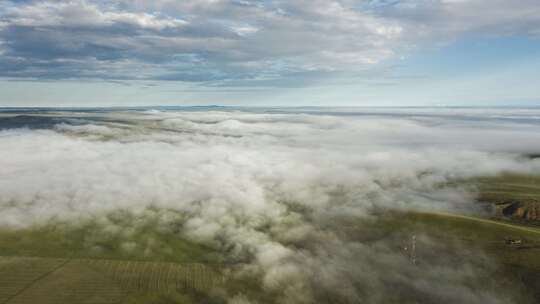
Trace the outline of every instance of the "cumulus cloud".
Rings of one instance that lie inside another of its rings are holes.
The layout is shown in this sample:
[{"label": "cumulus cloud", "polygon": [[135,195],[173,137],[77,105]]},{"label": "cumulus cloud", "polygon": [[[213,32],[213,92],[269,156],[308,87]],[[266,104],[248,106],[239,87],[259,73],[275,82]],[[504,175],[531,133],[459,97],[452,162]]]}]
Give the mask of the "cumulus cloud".
[{"label": "cumulus cloud", "polygon": [[[0,133],[0,212],[0,225],[4,227],[28,227],[54,220],[77,222],[97,218],[105,226],[104,233],[126,233],[105,216],[120,211],[138,216],[131,226],[150,218],[165,229],[172,221],[181,224],[182,236],[217,248],[232,261],[244,264],[235,275],[260,278],[262,291],[276,298],[279,303],[299,303],[338,300],[345,303],[377,303],[407,294],[433,302],[486,303],[507,303],[511,296],[474,289],[469,284],[479,278],[487,280],[496,267],[478,251],[470,255],[477,257],[464,264],[444,255],[455,250],[419,234],[417,242],[437,255],[415,266],[386,239],[364,240],[375,236],[346,233],[347,224],[377,218],[380,212],[394,210],[445,211],[468,213],[486,212],[474,202],[474,194],[464,189],[442,187],[445,183],[456,179],[498,174],[502,172],[539,173],[540,161],[523,158],[519,154],[540,151],[540,135],[537,131],[537,112],[493,110],[487,114],[471,110],[458,110],[451,114],[430,110],[383,112],[375,110],[354,114],[327,108],[328,112],[252,111],[167,111],[83,113],[50,113],[43,117],[65,117],[53,127],[46,123],[37,129],[5,127]],[[151,240],[139,245],[128,238],[120,246],[127,252],[152,249]],[[231,303],[246,303],[252,300],[248,294],[230,294]],[[397,231],[390,237],[396,240],[406,238]]]},{"label": "cumulus cloud", "polygon": [[212,84],[257,83],[263,87],[270,81],[277,82],[303,74],[323,76],[335,72],[358,73],[390,58],[398,58],[416,48],[436,43],[445,43],[462,35],[474,33],[491,36],[510,35],[523,35],[537,37],[540,29],[539,6],[535,0],[521,1],[517,4],[506,1],[422,1],[414,0],[392,1],[232,1],[93,1],[87,0],[65,1],[5,1],[0,2],[0,76],[13,78],[68,79],[129,79],[176,80]]}]

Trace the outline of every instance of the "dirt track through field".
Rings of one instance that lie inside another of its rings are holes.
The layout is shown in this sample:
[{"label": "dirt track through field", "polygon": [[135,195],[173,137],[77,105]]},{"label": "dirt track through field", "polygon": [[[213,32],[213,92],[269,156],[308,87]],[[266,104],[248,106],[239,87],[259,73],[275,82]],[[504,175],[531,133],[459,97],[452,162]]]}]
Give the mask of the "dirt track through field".
[{"label": "dirt track through field", "polygon": [[423,213],[420,212],[419,214],[429,214],[437,216],[451,217],[456,218],[468,220],[477,222],[489,224],[501,226],[512,229],[517,230],[523,231],[540,235],[540,229],[532,227],[529,227],[512,224],[502,222],[493,220],[470,216],[456,214],[439,212]]}]

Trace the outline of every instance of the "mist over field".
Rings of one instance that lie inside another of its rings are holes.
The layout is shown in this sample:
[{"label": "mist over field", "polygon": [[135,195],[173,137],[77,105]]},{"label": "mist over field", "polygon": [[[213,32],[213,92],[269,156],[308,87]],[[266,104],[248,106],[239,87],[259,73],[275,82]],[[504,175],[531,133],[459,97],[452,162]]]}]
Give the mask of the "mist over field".
[{"label": "mist over field", "polygon": [[[432,254],[416,264],[393,247],[400,230],[385,236],[353,227],[354,220],[373,224],[385,213],[409,211],[486,215],[494,212],[490,206],[475,202],[475,188],[454,185],[453,181],[505,173],[540,174],[540,159],[528,156],[540,153],[540,109],[431,109],[427,108],[369,109],[311,108],[295,109],[209,108],[135,110],[0,111],[0,226],[5,229],[21,229],[58,222],[76,225],[90,221],[98,222],[102,235],[126,239],[121,246],[127,253],[166,250],[167,244],[131,241],[135,228],[150,221],[162,230],[215,249],[223,255],[223,262],[237,265],[234,276],[259,280],[262,290],[281,303],[309,303],[331,301],[335,303],[376,303],[397,301],[409,294],[419,294],[430,303],[514,303],[512,291],[498,290],[490,281],[496,266],[482,252],[439,241],[426,235],[417,235],[418,245],[431,250]],[[229,303],[256,303],[252,296],[239,292],[221,291]],[[449,248],[462,252],[472,251],[475,257],[463,264],[449,256]],[[100,250],[99,243],[88,240],[88,251]],[[129,218],[124,222],[111,220],[111,215]],[[470,285],[472,281],[482,282],[484,288]]]}]

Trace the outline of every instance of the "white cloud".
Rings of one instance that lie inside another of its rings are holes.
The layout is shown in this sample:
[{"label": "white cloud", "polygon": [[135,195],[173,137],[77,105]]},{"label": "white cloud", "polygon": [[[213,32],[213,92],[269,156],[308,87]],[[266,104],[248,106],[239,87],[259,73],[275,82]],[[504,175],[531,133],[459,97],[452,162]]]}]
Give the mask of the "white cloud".
[{"label": "white cloud", "polygon": [[115,11],[102,11],[99,6],[83,1],[51,2],[44,1],[31,5],[11,7],[6,10],[5,13],[10,21],[9,25],[28,26],[62,26],[66,27],[89,26],[113,26],[116,24],[129,24],[144,28],[159,30],[178,27],[186,24],[187,22],[181,19],[161,17],[148,13],[138,13]]},{"label": "white cloud", "polygon": [[[137,66],[152,64],[158,66],[142,77],[150,79],[171,79],[203,82],[219,80],[275,79],[286,78],[290,73],[341,71],[353,72],[370,68],[389,58],[399,58],[419,48],[447,43],[464,35],[502,36],[513,35],[537,36],[540,26],[540,8],[536,0],[529,0],[512,3],[503,0],[447,1],[428,1],[406,0],[395,2],[353,1],[296,1],[292,2],[272,1],[65,1],[37,1],[18,3],[4,1],[0,6],[0,39],[6,42],[4,76],[20,77],[85,78],[131,78],[138,73]],[[68,69],[53,64],[58,59],[97,59],[103,64],[97,65],[89,64],[83,69],[78,65]],[[105,66],[124,61],[132,62],[120,71],[111,71]],[[48,59],[50,64],[36,72],[36,66],[43,67]],[[253,63],[246,67],[245,62]]]},{"label": "white cloud", "polygon": [[243,36],[244,36],[256,33],[259,29],[255,27],[247,25],[248,26],[244,26],[232,27],[233,31],[235,31],[238,35]]}]

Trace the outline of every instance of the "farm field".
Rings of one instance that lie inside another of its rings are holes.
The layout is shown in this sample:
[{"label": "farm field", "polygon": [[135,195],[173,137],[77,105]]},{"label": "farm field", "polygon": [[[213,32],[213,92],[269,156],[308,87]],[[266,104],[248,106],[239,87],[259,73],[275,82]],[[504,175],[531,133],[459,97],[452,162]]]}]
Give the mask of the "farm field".
[{"label": "farm field", "polygon": [[187,263],[183,264],[171,263],[109,260],[62,259],[27,257],[0,257],[0,303],[131,303],[140,303],[141,299],[152,298],[159,303],[160,299],[164,301],[176,298],[175,302],[184,303],[193,303],[189,294],[203,293],[223,285],[223,276],[220,269],[205,264]]},{"label": "farm field", "polygon": [[[471,289],[491,289],[506,290],[515,299],[520,303],[538,303],[540,299],[540,228],[513,223],[467,216],[440,213],[408,212],[406,213],[390,213],[378,216],[376,221],[366,220],[352,222],[340,221],[344,228],[342,233],[352,241],[359,241],[370,244],[377,244],[380,239],[393,240],[393,250],[399,251],[413,263],[419,267],[423,264],[440,264],[453,265],[458,269],[462,269],[471,263],[488,267],[489,277],[496,278],[494,285],[486,286],[478,282],[467,282]],[[433,246],[432,240],[437,240],[437,245]]]},{"label": "farm field", "polygon": [[[238,275],[252,260],[233,258],[225,249],[194,241],[184,235],[182,229],[184,217],[181,213],[154,209],[145,210],[144,216],[123,212],[113,212],[102,217],[93,217],[76,223],[54,219],[42,224],[21,228],[5,228],[0,230],[0,303],[12,304],[41,303],[61,304],[82,303],[94,304],[183,303],[227,303],[232,295],[245,295],[259,303],[279,303],[277,295],[264,289],[259,274]],[[473,291],[479,290],[502,291],[518,303],[538,303],[540,299],[540,227],[535,226],[535,218],[504,213],[505,206],[513,204],[537,204],[540,193],[537,176],[502,175],[495,177],[481,178],[459,183],[477,191],[478,201],[495,204],[497,212],[493,217],[479,217],[447,213],[408,211],[403,212],[386,210],[371,217],[357,217],[353,215],[337,215],[331,220],[312,224],[321,232],[335,233],[339,239],[349,244],[362,244],[368,248],[376,248],[382,243],[394,257],[399,256],[410,265],[399,265],[409,269],[412,274],[443,266],[464,270],[474,268],[478,278],[458,277],[459,284]],[[438,299],[409,288],[395,286],[397,292],[387,297],[388,303],[436,303]],[[318,295],[323,302],[337,302],[339,297]],[[310,249],[310,243],[293,245]],[[160,220],[165,214],[168,220],[165,225]]]},{"label": "farm field", "polygon": [[[221,303],[225,300],[219,297],[219,290],[227,289],[253,295],[263,300],[272,298],[256,292],[258,287],[250,283],[240,281],[230,274],[236,267],[231,264],[208,262],[168,262],[161,260],[164,256],[158,254],[145,260],[130,258],[114,259],[95,256],[90,258],[72,257],[60,254],[56,257],[30,257],[19,255],[24,251],[9,250],[4,243],[0,265],[0,303],[35,303],[38,299],[40,303]],[[413,254],[419,268],[425,259],[433,262],[435,252],[443,258],[450,258],[458,264],[465,264],[472,260],[469,254],[482,252],[487,258],[495,260],[497,264],[493,274],[500,277],[497,288],[506,288],[519,291],[520,303],[533,303],[540,298],[540,229],[471,217],[442,214],[409,212],[404,214],[390,213],[373,222],[360,220],[353,223],[341,221],[343,235],[352,241],[361,239],[362,243],[373,244],[381,240],[393,240],[394,250],[409,259],[413,253],[403,249],[410,245],[412,236],[420,238]],[[36,254],[41,250],[49,255],[54,252],[54,244],[50,241],[37,243],[33,249],[27,244],[24,252]],[[434,249],[428,245],[424,246],[421,240],[424,236],[436,239],[448,245],[443,248]],[[508,244],[510,240],[520,240],[520,244]],[[18,232],[12,231],[14,239]]]},{"label": "farm field", "polygon": [[[24,256],[60,258],[92,258],[105,259],[161,261],[183,263],[219,263],[224,258],[220,253],[207,246],[189,240],[179,236],[178,231],[175,227],[167,227],[171,229],[161,229],[154,219],[146,220],[148,222],[134,224],[135,219],[129,219],[129,214],[120,220],[118,214],[110,214],[106,223],[102,223],[95,219],[86,220],[76,224],[63,221],[52,221],[46,224],[19,229],[0,229],[0,255],[7,256]],[[115,227],[115,231],[111,232],[111,227]]]}]

